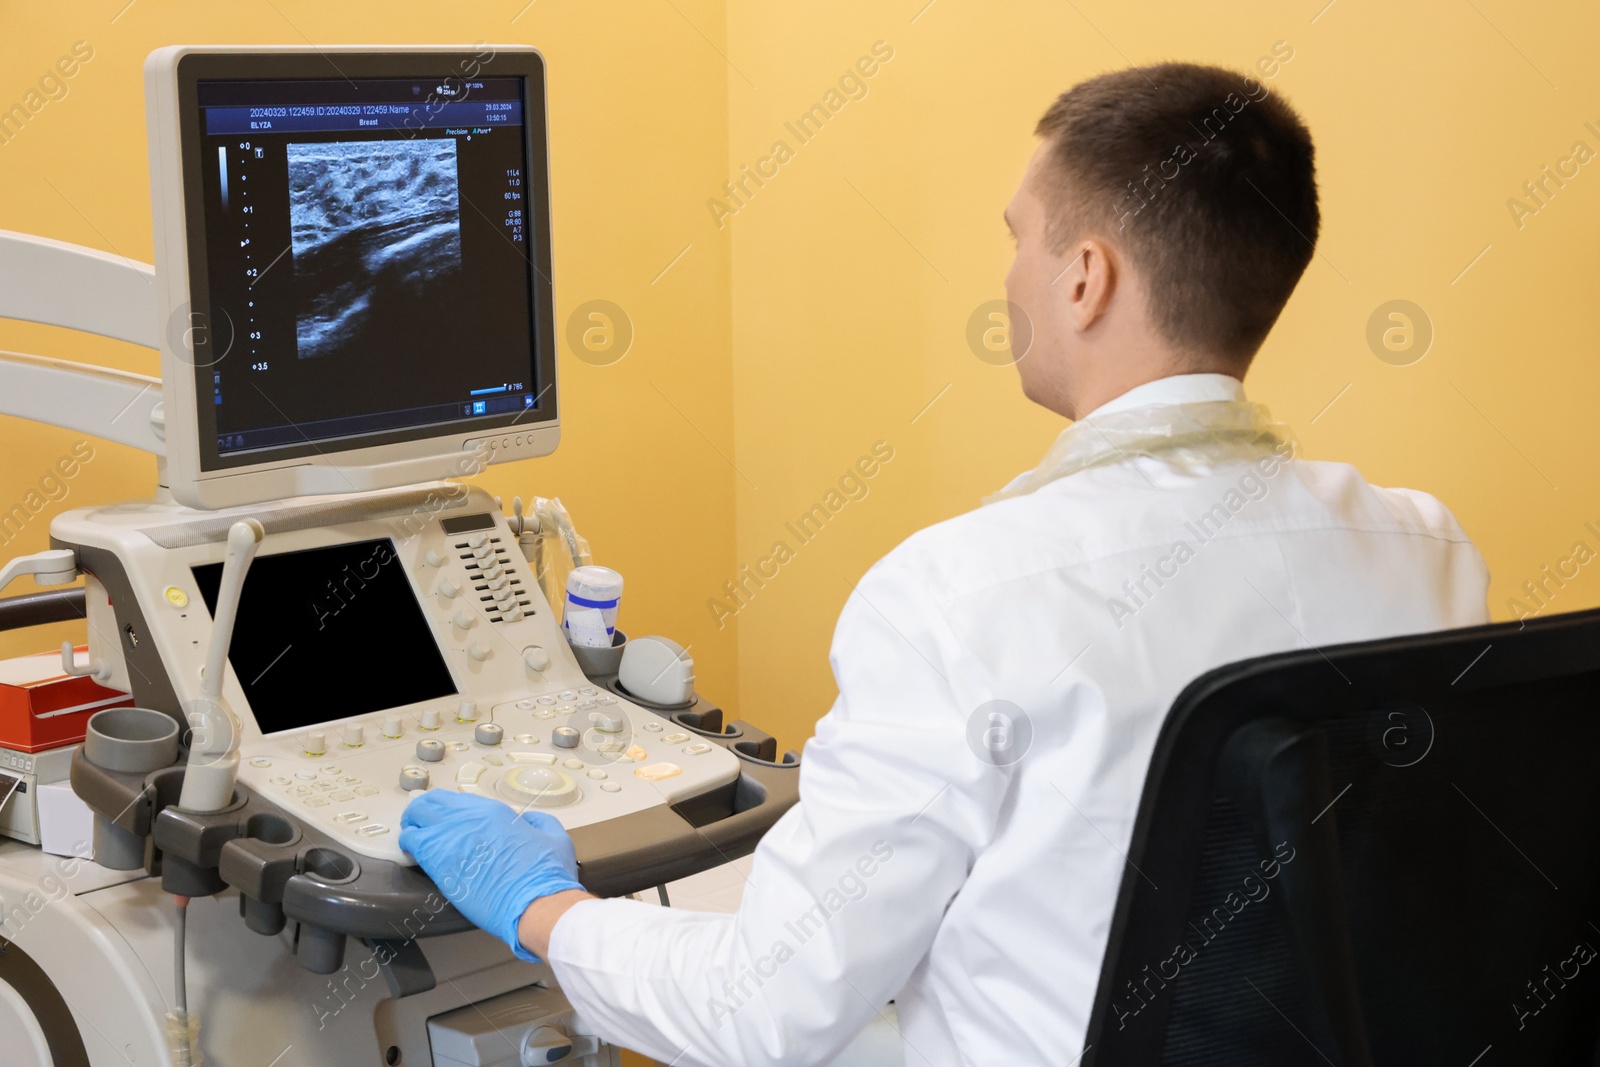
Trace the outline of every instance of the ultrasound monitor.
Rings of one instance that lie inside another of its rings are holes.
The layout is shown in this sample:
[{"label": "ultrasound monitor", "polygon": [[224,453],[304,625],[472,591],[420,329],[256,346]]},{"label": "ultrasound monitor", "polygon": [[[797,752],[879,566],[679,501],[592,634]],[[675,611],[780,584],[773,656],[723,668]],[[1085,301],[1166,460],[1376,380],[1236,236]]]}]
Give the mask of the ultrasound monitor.
[{"label": "ultrasound monitor", "polygon": [[312,493],[351,492],[473,473],[486,462],[548,454],[558,439],[543,63],[532,49],[483,45],[459,50],[171,48],[154,53],[146,66],[158,275],[166,310],[163,359],[169,485],[177,500],[194,507],[223,507]]}]

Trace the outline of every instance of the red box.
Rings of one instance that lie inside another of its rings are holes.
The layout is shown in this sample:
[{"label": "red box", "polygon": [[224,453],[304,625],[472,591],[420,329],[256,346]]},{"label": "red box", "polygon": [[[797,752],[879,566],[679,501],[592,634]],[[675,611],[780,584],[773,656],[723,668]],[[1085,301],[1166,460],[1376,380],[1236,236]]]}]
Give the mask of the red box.
[{"label": "red box", "polygon": [[0,661],[0,746],[32,753],[84,741],[87,719],[95,712],[109,707],[132,706],[134,702],[127,693],[98,684],[92,677],[64,675],[59,651]]}]

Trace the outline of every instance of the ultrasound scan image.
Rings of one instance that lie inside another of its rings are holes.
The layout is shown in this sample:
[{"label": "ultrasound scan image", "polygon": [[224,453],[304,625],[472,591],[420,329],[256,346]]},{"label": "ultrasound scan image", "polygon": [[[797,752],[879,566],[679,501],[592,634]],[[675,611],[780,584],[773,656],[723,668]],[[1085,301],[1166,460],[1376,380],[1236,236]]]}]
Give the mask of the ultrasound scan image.
[{"label": "ultrasound scan image", "polygon": [[427,307],[422,298],[457,279],[462,269],[457,150],[454,138],[288,144],[291,241],[297,296],[297,352],[300,359],[334,357],[378,335],[388,335]]}]

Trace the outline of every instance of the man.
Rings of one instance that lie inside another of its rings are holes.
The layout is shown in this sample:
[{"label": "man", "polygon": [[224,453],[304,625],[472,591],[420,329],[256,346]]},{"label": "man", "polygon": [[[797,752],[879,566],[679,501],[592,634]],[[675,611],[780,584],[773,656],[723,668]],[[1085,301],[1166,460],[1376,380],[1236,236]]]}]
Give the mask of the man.
[{"label": "man", "polygon": [[1262,654],[1485,622],[1487,574],[1480,556],[1446,508],[1424,493],[1370,487],[1350,466],[1297,459],[1288,433],[1245,399],[1239,382],[1311,258],[1319,224],[1312,139],[1293,111],[1256,82],[1217,68],[1170,64],[1098,76],[1062,95],[1037,125],[1041,143],[1006,214],[1017,245],[1007,293],[1031,324],[1032,344],[1017,364],[1026,396],[1074,422],[1040,464],[979,509],[917,533],[870,570],[843,610],[830,655],[840,694],[804,751],[800,801],[760,843],[739,912],[712,916],[589,897],[575,883],[570,844],[548,816],[516,818],[496,801],[434,792],[412,802],[400,844],[440,877],[460,868],[471,842],[490,839],[500,851],[457,905],[520,952],[547,959],[567,996],[601,1035],[674,1064],[766,1065],[826,1062],[893,998],[909,1064],[1073,1063],[1081,1048],[1148,760],[1166,711],[1187,681],[1224,663]]}]

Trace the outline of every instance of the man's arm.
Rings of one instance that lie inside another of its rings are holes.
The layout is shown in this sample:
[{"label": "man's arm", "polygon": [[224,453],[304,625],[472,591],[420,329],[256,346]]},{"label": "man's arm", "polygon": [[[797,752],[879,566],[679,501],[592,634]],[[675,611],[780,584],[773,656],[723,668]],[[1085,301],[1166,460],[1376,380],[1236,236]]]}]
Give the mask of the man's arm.
[{"label": "man's arm", "polygon": [[755,1065],[823,1061],[847,1043],[903,986],[932,943],[947,907],[992,831],[1007,778],[967,750],[964,733],[969,712],[990,697],[968,667],[921,580],[891,559],[869,573],[847,605],[836,630],[832,658],[841,696],[805,750],[799,804],[779,821],[758,848],[740,910],[732,916],[670,910],[626,900],[597,900],[577,891],[543,898],[525,911],[519,929],[526,947],[549,961],[565,994],[600,1036],[674,1064]]},{"label": "man's arm", "polygon": [[517,933],[521,945],[539,959],[547,959],[550,937],[555,925],[570,908],[581,901],[600,899],[583,890],[567,890],[550,896],[539,898],[529,905],[519,921]]}]

